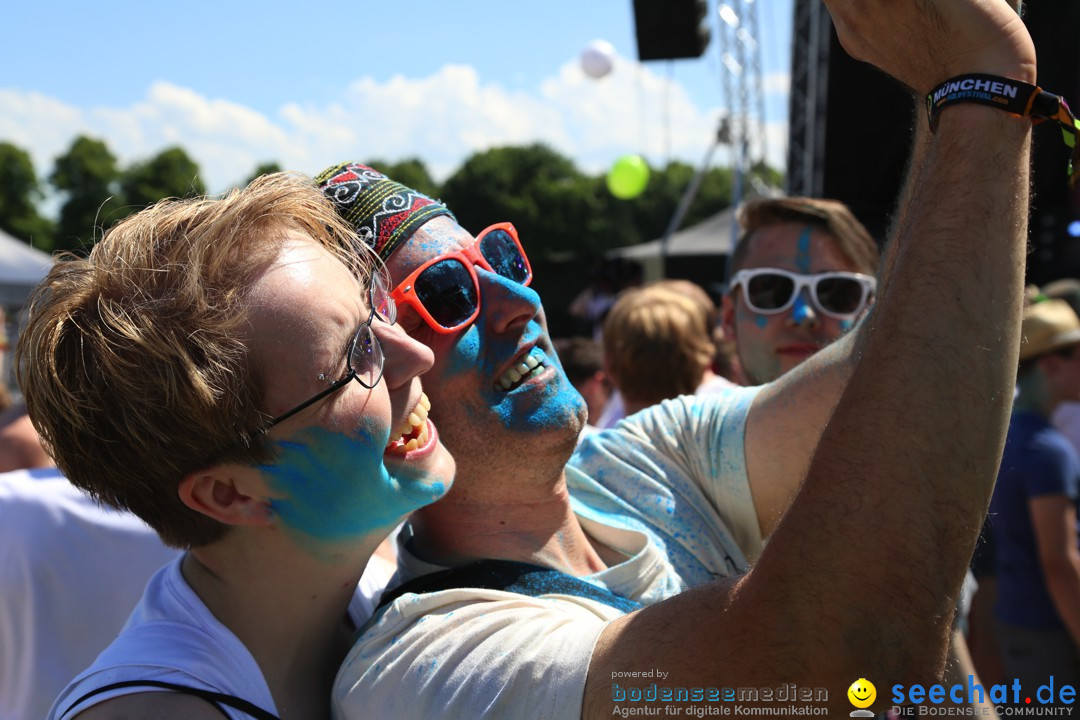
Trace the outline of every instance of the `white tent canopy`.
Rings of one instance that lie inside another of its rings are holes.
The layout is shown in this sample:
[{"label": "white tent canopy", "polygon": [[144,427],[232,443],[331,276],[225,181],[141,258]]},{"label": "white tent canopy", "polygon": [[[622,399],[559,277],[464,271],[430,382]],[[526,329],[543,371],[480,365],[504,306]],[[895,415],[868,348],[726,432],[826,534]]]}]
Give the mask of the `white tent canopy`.
[{"label": "white tent canopy", "polygon": [[[732,251],[737,231],[734,218],[736,208],[730,207],[692,226],[686,228],[673,234],[669,240],[667,250],[667,256],[704,256],[727,255]],[[642,265],[644,281],[650,282],[662,279],[665,275],[663,264],[663,243],[662,238],[634,245],[609,250],[605,255],[610,258],[618,257],[636,261]]]},{"label": "white tent canopy", "polygon": [[21,307],[39,282],[47,274],[53,263],[52,257],[48,254],[36,249],[0,230],[0,307]]},{"label": "white tent canopy", "polygon": [[[734,219],[735,208],[730,207],[692,226],[674,233],[669,240],[667,251],[668,255],[722,255],[730,253],[733,245]],[[619,257],[638,260],[660,256],[662,252],[662,239],[655,240],[612,250],[606,254],[610,257]]]}]

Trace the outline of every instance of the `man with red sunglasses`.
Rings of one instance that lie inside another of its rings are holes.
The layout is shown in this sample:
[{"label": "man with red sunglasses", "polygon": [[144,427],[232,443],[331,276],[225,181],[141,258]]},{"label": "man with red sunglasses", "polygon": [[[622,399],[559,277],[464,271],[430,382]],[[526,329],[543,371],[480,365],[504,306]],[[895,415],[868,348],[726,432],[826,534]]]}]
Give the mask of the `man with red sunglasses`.
[{"label": "man with red sunglasses", "polygon": [[[388,262],[403,327],[435,352],[428,385],[444,441],[458,460],[455,486],[439,503],[413,515],[400,543],[403,576],[427,576],[390,601],[358,640],[338,675],[333,703],[338,717],[602,718],[672,690],[732,688],[827,688],[826,708],[849,713],[845,690],[858,677],[879,683],[926,682],[941,669],[954,603],[993,484],[1006,426],[1018,334],[1026,211],[1030,122],[987,107],[961,105],[945,109],[933,135],[924,124],[871,321],[769,385],[716,397],[668,401],[588,440],[567,465],[584,421],[584,405],[558,365],[520,241],[509,227],[494,226],[473,236],[446,213],[429,219],[393,249],[381,245],[380,227],[399,225],[420,199],[363,166],[338,166],[320,176],[326,191]],[[1022,24],[1004,0],[828,0],[844,46],[923,94],[958,73],[977,71],[1034,79],[1034,49]],[[485,557],[511,563],[473,565]]]}]

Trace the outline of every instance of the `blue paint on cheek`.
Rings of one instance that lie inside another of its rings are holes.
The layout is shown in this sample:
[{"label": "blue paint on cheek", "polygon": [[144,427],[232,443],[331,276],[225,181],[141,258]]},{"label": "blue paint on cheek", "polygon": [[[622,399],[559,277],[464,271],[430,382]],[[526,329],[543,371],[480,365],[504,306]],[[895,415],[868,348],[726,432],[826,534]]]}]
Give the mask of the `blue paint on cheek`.
[{"label": "blue paint on cheek", "polygon": [[841,319],[840,322],[840,327],[843,332],[849,331],[854,325],[854,321],[850,319]]},{"label": "blue paint on cheek", "polygon": [[382,453],[386,443],[385,431],[377,435],[362,429],[354,436],[319,428],[308,428],[292,436],[290,440],[277,442],[278,456],[274,462],[259,468],[273,492],[285,496],[271,501],[270,505],[285,527],[317,540],[334,541],[363,537],[376,530],[388,528],[416,508],[433,501],[446,492],[441,483],[427,485],[406,479],[405,484],[390,476],[382,460]]},{"label": "blue paint on cheek", "polygon": [[453,377],[477,371],[478,360],[480,353],[479,340],[481,330],[477,327],[477,323],[474,324],[461,333],[451,352],[445,371],[446,377]]},{"label": "blue paint on cheek", "polygon": [[527,421],[521,424],[521,429],[550,428],[564,427],[568,424],[570,417],[580,412],[584,405],[584,399],[572,385],[560,367],[555,381],[544,388],[542,400],[527,416]]},{"label": "blue paint on cheek", "polygon": [[801,273],[806,274],[810,272],[811,263],[810,256],[810,244],[812,232],[812,227],[805,227],[800,235],[797,244],[797,249],[796,266]]},{"label": "blue paint on cheek", "polygon": [[811,310],[800,292],[800,295],[795,299],[792,310],[792,317],[797,322],[802,322],[808,319],[811,315]]},{"label": "blue paint on cheek", "polygon": [[763,329],[767,326],[768,322],[768,318],[764,315],[760,314],[754,314],[754,322],[757,327]]}]

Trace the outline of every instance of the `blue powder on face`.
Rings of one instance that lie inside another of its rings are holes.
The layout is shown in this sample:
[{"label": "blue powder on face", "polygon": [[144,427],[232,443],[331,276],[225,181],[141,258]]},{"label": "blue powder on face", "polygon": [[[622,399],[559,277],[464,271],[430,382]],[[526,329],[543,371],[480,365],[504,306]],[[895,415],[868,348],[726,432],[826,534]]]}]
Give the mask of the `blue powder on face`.
[{"label": "blue powder on face", "polygon": [[503,426],[508,429],[526,432],[542,429],[550,429],[567,426],[571,418],[582,412],[585,406],[583,398],[569,381],[557,359],[545,354],[542,358],[543,363],[556,371],[555,378],[538,391],[523,396],[510,393],[504,394],[504,400],[497,405],[495,409]]},{"label": "blue powder on face", "polygon": [[840,322],[840,327],[843,332],[849,331],[854,325],[854,321],[850,319],[841,319]]},{"label": "blue powder on face", "polygon": [[811,315],[811,311],[803,296],[802,292],[795,299],[792,309],[792,317],[797,322],[802,322],[808,319]]},{"label": "blue powder on face", "polygon": [[454,346],[453,350],[445,370],[445,376],[452,377],[461,375],[471,372],[475,372],[478,366],[480,354],[480,333],[475,323],[462,332]]},{"label": "blue powder on face", "polygon": [[[521,340],[532,342],[547,334],[540,321],[542,310],[540,297],[534,290],[502,277],[477,268],[481,277],[481,311],[473,324],[458,335],[445,366],[444,374],[446,378],[475,374],[477,392],[494,400],[492,410],[498,423],[507,429],[524,432],[566,426],[570,419],[584,408],[584,400],[569,381],[556,357],[534,349],[533,354],[556,373],[555,378],[540,390],[528,393],[505,393],[495,390],[494,382],[502,363],[517,352]],[[519,331],[496,332],[490,327],[494,317],[503,323],[508,319],[500,313],[528,313],[531,307],[533,316],[526,327]],[[512,303],[513,307],[496,307],[494,303]],[[470,421],[483,422],[480,418],[470,417]]]},{"label": "blue powder on face", "polygon": [[767,316],[761,314],[755,313],[754,316],[754,322],[757,327],[763,329],[767,326],[768,322]]},{"label": "blue powder on face", "polygon": [[357,437],[320,428],[308,428],[293,435],[289,441],[277,441],[278,455],[274,463],[259,468],[273,492],[287,496],[271,501],[270,505],[285,526],[305,536],[322,541],[337,541],[365,536],[377,530],[390,527],[415,509],[432,502],[446,492],[442,483],[424,484],[417,478],[392,478],[382,460],[386,432],[375,436],[364,430],[357,430]]},{"label": "blue powder on face", "polygon": [[810,244],[812,232],[812,228],[808,226],[801,233],[797,242],[797,247],[796,266],[801,274],[809,274],[811,266],[810,249]]}]

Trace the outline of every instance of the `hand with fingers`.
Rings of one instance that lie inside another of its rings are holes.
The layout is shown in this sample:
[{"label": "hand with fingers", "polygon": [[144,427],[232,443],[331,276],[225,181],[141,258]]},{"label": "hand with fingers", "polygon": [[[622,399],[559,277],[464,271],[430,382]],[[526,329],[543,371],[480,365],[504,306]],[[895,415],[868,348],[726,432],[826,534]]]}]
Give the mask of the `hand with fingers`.
[{"label": "hand with fingers", "polygon": [[841,44],[852,57],[872,64],[895,78],[918,94],[923,95],[945,80],[961,74],[981,73],[1015,79],[1034,84],[1036,77],[1036,58],[1033,42],[1017,11],[1018,2],[1011,3],[1004,0],[824,0],[834,22]]}]

